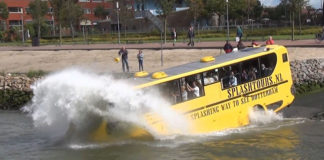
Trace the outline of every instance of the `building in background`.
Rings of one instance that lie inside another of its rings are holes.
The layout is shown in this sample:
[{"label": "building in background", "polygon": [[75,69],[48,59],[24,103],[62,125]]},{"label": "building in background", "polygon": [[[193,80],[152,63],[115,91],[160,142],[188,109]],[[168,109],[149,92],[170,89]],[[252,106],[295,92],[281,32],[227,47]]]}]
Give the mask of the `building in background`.
[{"label": "building in background", "polygon": [[[4,20],[2,18],[2,24],[6,25],[7,29],[11,27],[18,27],[22,26],[22,24],[30,23],[32,22],[32,18],[30,14],[29,13],[29,3],[34,0],[1,0],[6,3],[8,8],[9,14],[8,19]],[[80,25],[96,25],[98,21],[99,21],[103,20],[94,15],[94,11],[95,9],[98,5],[102,5],[105,9],[110,10],[114,9],[113,8],[113,0],[78,0],[78,2],[81,6],[83,8],[84,14],[84,20],[80,22]],[[51,7],[49,2],[48,1],[49,8],[48,13],[45,17],[46,19],[48,24],[53,25],[54,22],[55,24],[55,20],[53,16],[53,8]],[[107,16],[106,20],[109,20],[110,16]]]},{"label": "building in background", "polygon": [[[96,25],[99,23],[97,22],[106,21],[111,21],[111,15],[113,12],[113,0],[79,0],[78,2],[81,6],[83,8],[84,20],[83,19],[80,23],[81,26],[87,25],[85,26],[91,26]],[[103,19],[95,16],[95,10],[98,5],[99,7],[99,5],[103,6],[105,10],[106,10],[110,13],[109,14],[106,18]]]},{"label": "building in background", "polygon": [[[158,29],[161,30],[162,22],[158,14],[159,12],[158,0],[78,0],[78,2],[83,9],[83,17],[76,29],[85,29],[90,30],[91,28],[96,29],[104,33],[109,32],[117,32],[118,24],[117,10],[119,14],[119,26],[120,30],[127,31],[146,32]],[[32,22],[32,18],[30,14],[29,5],[32,0],[1,0],[7,4],[9,15],[8,19],[1,21],[3,28],[9,29],[10,27],[23,28],[21,26]],[[188,7],[185,0],[176,0],[174,7],[174,11],[168,19],[169,23],[169,27],[187,27],[190,23],[191,19],[187,13]],[[55,36],[55,30],[57,30],[56,21],[53,15],[53,9],[48,1],[49,8],[48,13],[45,17],[47,22],[51,27]],[[101,6],[110,13],[105,17],[95,17],[95,8]],[[116,3],[119,2],[119,9],[117,9]],[[70,33],[66,30],[66,34]],[[42,0],[45,1],[49,0]]]}]

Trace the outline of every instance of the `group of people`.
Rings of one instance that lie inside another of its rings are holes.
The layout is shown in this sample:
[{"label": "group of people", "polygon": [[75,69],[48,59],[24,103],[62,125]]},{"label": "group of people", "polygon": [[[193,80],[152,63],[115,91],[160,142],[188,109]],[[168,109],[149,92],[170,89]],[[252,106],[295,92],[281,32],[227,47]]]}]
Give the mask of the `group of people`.
[{"label": "group of people", "polygon": [[181,93],[182,101],[187,101],[189,97],[191,99],[193,98],[200,97],[200,90],[196,81],[193,81],[190,85],[187,83],[181,86]]},{"label": "group of people", "polygon": [[[234,49],[234,48],[228,40],[227,40],[223,48],[223,51],[224,49],[225,53],[229,53],[233,51]],[[246,48],[241,39],[239,39],[237,43],[236,49],[237,48],[239,50]],[[266,42],[266,45],[271,45],[275,44],[274,40],[273,40],[272,36],[269,36],[269,38]],[[251,45],[252,47],[256,47],[261,46],[254,40],[252,40]]]},{"label": "group of people", "polygon": [[[128,73],[129,72],[128,57],[128,52],[125,46],[123,46],[118,53],[118,54],[121,58],[122,62],[122,66],[123,72],[126,72],[126,69]],[[138,52],[137,57],[139,64],[139,71],[143,71],[144,69],[143,65],[144,55],[141,49]]]},{"label": "group of people", "polygon": [[224,86],[232,87],[237,85],[243,83],[250,81],[256,80],[257,78],[269,76],[271,74],[272,70],[272,68],[268,68],[265,64],[261,64],[260,71],[255,67],[251,66],[247,67],[244,69],[243,68],[241,73],[237,73],[236,71],[230,70],[228,76],[228,81],[223,81],[227,84],[224,84]]},{"label": "group of people", "polygon": [[[195,34],[194,29],[191,25],[188,30],[187,36],[189,40],[188,44],[186,45],[191,46],[193,47],[194,45],[194,40]],[[177,34],[175,28],[172,28],[171,34],[171,38],[173,42],[173,45],[174,47],[177,40]]]}]

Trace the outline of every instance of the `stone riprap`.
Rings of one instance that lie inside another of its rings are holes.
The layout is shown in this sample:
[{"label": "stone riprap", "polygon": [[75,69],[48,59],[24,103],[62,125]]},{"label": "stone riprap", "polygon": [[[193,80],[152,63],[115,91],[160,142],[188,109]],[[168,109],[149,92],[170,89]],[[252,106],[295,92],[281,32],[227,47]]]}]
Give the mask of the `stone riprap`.
[{"label": "stone riprap", "polygon": [[[32,92],[31,85],[41,78],[30,78],[23,74],[7,74],[0,77],[0,109],[18,109],[25,104],[31,100],[32,96]],[[312,90],[324,87],[324,59],[309,59],[307,60],[299,60],[291,61],[290,63],[295,89],[294,88],[295,94],[301,94],[306,93]]]},{"label": "stone riprap", "polygon": [[311,83],[316,82],[316,83],[324,81],[324,59],[309,59],[307,60],[298,60],[290,62],[291,69],[292,73],[293,81],[294,79],[294,84],[298,85],[306,83]]},{"label": "stone riprap", "polygon": [[308,59],[306,60],[299,60],[291,61],[290,64],[292,73],[292,77],[294,82],[295,90],[295,94],[301,94],[306,93],[315,89],[316,89],[324,87],[324,59]]},{"label": "stone riprap", "polygon": [[11,73],[0,76],[0,109],[18,109],[22,106],[29,102],[32,97],[32,92],[31,85],[39,79],[40,78],[30,78],[28,77],[24,74],[9,74]]}]

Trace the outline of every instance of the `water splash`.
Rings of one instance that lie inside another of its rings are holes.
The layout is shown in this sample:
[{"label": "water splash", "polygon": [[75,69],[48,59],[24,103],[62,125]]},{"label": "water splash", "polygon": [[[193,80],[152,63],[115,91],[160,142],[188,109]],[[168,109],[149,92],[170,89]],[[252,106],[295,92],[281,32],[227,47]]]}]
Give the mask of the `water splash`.
[{"label": "water splash", "polygon": [[24,107],[23,110],[29,112],[34,121],[34,125],[48,134],[52,136],[63,136],[67,131],[71,124],[80,132],[84,131],[84,126],[91,126],[90,122],[95,119],[111,121],[125,122],[135,124],[147,129],[153,136],[158,137],[147,122],[143,119],[143,113],[152,112],[162,118],[170,129],[181,129],[185,130],[186,126],[186,122],[184,118],[169,107],[170,104],[159,96],[155,90],[144,91],[140,90],[134,90],[133,86],[122,80],[116,80],[110,75],[99,75],[81,71],[77,69],[69,69],[56,73],[52,74],[37,82],[32,87],[34,94],[31,104]]},{"label": "water splash", "polygon": [[263,110],[253,109],[252,111],[251,109],[249,116],[251,125],[257,125],[268,124],[276,121],[280,121],[284,119],[282,114],[280,112],[279,114],[273,111],[274,110],[269,110],[265,111]]}]

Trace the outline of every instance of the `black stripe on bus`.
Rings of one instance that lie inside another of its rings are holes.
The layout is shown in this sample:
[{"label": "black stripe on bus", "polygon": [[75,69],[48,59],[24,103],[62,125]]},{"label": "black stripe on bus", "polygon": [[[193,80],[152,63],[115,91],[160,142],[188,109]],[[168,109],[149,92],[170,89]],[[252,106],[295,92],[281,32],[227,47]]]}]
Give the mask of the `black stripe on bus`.
[{"label": "black stripe on bus", "polygon": [[280,85],[284,83],[287,83],[289,81],[287,80],[285,81],[283,81],[279,83],[273,84],[275,85],[268,86],[264,88],[253,91],[245,94],[242,95],[245,96],[246,96],[250,94],[264,90],[272,87]]},{"label": "black stripe on bus", "polygon": [[238,98],[242,96],[246,96],[250,94],[264,90],[272,87],[280,85],[284,83],[286,83],[289,81],[287,80],[270,86],[264,87],[266,88],[259,89],[249,93],[236,96],[229,99],[224,100],[214,103],[208,105],[204,107],[202,107],[192,110],[186,112],[183,114],[187,114],[198,111],[198,110],[202,110],[202,109],[211,107],[225,102],[230,101],[234,99]]}]

